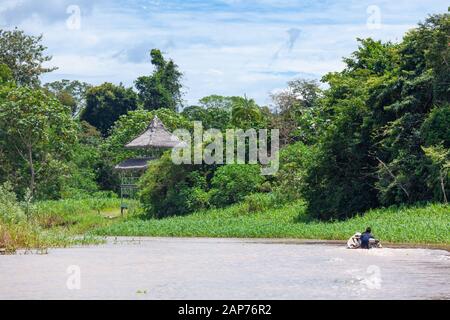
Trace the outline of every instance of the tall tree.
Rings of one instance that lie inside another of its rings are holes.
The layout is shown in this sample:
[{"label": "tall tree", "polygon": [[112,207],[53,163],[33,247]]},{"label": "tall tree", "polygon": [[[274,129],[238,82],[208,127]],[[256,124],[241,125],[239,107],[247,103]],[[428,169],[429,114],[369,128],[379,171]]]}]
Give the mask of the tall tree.
[{"label": "tall tree", "polygon": [[42,35],[38,36],[34,36],[26,35],[23,31],[16,29],[10,31],[0,30],[0,63],[6,64],[12,72],[15,82],[20,86],[26,85],[35,87],[40,85],[39,76],[44,73],[48,73],[57,69],[56,67],[50,68],[43,67],[43,63],[50,61],[52,57],[45,55],[44,51],[47,49],[42,43]]},{"label": "tall tree", "polygon": [[242,129],[247,129],[252,128],[256,129],[260,128],[263,120],[263,116],[260,108],[253,99],[245,97],[237,100],[233,103],[232,110],[232,124],[236,127]]},{"label": "tall tree", "polygon": [[62,104],[70,107],[72,111],[72,116],[75,117],[83,110],[86,104],[86,91],[92,87],[90,84],[76,80],[74,81],[63,79],[63,80],[51,82],[44,85],[45,88],[54,94]]},{"label": "tall tree", "polygon": [[345,218],[378,205],[378,193],[376,188],[378,163],[375,156],[373,131],[372,127],[375,117],[371,109],[372,103],[368,103],[370,93],[375,85],[383,83],[382,75],[391,74],[396,67],[388,64],[384,65],[378,61],[397,61],[395,47],[391,44],[385,44],[369,39],[360,41],[360,46],[350,59],[346,59],[347,67],[341,72],[329,73],[322,79],[329,84],[329,89],[325,91],[321,102],[322,116],[329,121],[321,128],[317,152],[307,171],[303,193],[308,203],[308,212],[315,217],[324,219],[337,218]]},{"label": "tall tree", "polygon": [[182,88],[181,81],[182,74],[179,70],[177,65],[171,60],[165,60],[160,50],[156,49],[152,49],[150,54],[151,56],[151,62],[155,68],[151,76],[141,76],[135,81],[135,85],[138,91],[140,101],[145,109],[150,110],[154,110],[162,108],[167,108],[176,111],[181,104],[182,97],[181,88]]},{"label": "tall tree", "polygon": [[280,129],[280,134],[281,144],[284,145],[300,140],[306,143],[313,143],[314,137],[317,137],[318,123],[320,119],[317,114],[318,110],[318,101],[321,95],[319,84],[316,80],[311,80],[299,79],[288,82],[288,87],[282,91],[271,95],[272,100],[276,109],[276,115],[273,120],[276,127]]},{"label": "tall tree", "polygon": [[[429,17],[423,24],[407,33],[400,44],[384,43],[370,39],[361,40],[358,50],[345,60],[346,67],[342,72],[330,73],[323,78],[330,85],[321,101],[323,110],[322,115],[327,121],[320,132],[318,153],[315,160],[309,168],[303,192],[311,215],[322,218],[343,218],[379,205],[388,205],[442,200],[446,191],[446,164],[444,160],[448,154],[449,136],[445,134],[450,124],[448,115],[450,72],[446,63],[450,49],[448,45],[450,25],[450,13]],[[440,192],[436,192],[436,180],[440,181]]]},{"label": "tall tree", "polygon": [[13,79],[12,73],[8,66],[5,64],[0,64],[0,85],[3,85],[14,80]]},{"label": "tall tree", "polygon": [[[23,174],[28,181],[28,187],[34,195],[37,190],[37,184],[44,182],[49,175],[57,176],[58,169],[65,165],[61,161],[69,159],[71,151],[71,146],[76,136],[75,124],[71,118],[69,109],[61,104],[56,99],[40,89],[32,89],[28,87],[20,87],[9,91],[5,101],[0,103],[0,131],[8,146],[8,157],[13,169],[12,175],[22,174],[21,168],[26,167],[29,174]],[[21,166],[21,160],[25,164]]]},{"label": "tall tree", "polygon": [[[8,156],[7,151],[10,147],[6,140],[6,134],[0,126],[0,183],[5,182],[7,175],[11,170],[11,168],[7,168],[12,164],[8,160]],[[0,64],[0,104],[3,103],[11,89],[15,86],[12,79],[12,74],[9,68],[4,64]]]},{"label": "tall tree", "polygon": [[213,108],[224,109],[230,112],[231,112],[232,107],[234,102],[235,102],[240,99],[240,97],[234,96],[209,95],[199,100],[200,105],[205,108]]},{"label": "tall tree", "polygon": [[110,129],[120,116],[125,114],[129,111],[136,110],[138,106],[137,97],[136,93],[130,88],[126,88],[122,85],[117,86],[110,83],[104,83],[102,85],[90,88],[86,93],[86,106],[80,115],[80,119],[85,121],[95,127],[101,132],[103,136],[107,136]]},{"label": "tall tree", "polygon": [[432,166],[432,171],[433,171],[439,186],[442,193],[442,197],[443,201],[447,204],[448,200],[446,193],[446,182],[450,175],[450,149],[446,148],[441,145],[437,145],[439,146],[422,147],[427,157],[431,160]]},{"label": "tall tree", "polygon": [[[432,143],[426,139],[432,137],[422,134],[436,132],[440,130],[420,130],[428,117],[434,114],[433,110],[445,110],[445,105],[450,102],[450,68],[447,60],[450,56],[449,36],[450,32],[450,13],[431,16],[418,26],[407,33],[398,48],[399,58],[388,60],[391,64],[396,65],[397,72],[391,72],[383,74],[382,82],[378,83],[372,91],[369,102],[373,109],[378,143],[380,149],[377,154],[380,161],[379,180],[377,186],[381,203],[387,205],[407,202],[412,203],[418,201],[439,200],[428,181],[434,175],[427,164],[428,160],[421,145]],[[442,144],[448,148],[450,138],[442,135],[445,131],[441,131],[442,141],[434,141],[433,144]],[[448,117],[442,117],[441,128],[449,128]]]},{"label": "tall tree", "polygon": [[200,106],[189,106],[183,109],[182,114],[188,119],[192,121],[201,121],[205,129],[215,128],[213,129],[225,130],[230,125],[231,119],[231,113],[233,101],[237,101],[242,98],[236,97],[226,97],[215,95],[202,98],[199,101]]}]

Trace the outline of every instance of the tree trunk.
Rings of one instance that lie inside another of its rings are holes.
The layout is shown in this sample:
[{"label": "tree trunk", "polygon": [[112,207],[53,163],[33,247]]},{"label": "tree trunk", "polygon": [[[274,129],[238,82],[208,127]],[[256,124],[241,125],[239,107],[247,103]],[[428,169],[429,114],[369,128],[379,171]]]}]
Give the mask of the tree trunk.
[{"label": "tree trunk", "polygon": [[443,195],[445,205],[446,204],[448,204],[448,202],[445,190],[444,176],[442,171],[440,171],[440,180],[441,188]]},{"label": "tree trunk", "polygon": [[30,146],[28,146],[28,154],[30,169],[30,176],[31,174],[30,183],[30,189],[32,196],[34,196],[35,186],[35,173],[33,160],[32,151],[32,147]]}]

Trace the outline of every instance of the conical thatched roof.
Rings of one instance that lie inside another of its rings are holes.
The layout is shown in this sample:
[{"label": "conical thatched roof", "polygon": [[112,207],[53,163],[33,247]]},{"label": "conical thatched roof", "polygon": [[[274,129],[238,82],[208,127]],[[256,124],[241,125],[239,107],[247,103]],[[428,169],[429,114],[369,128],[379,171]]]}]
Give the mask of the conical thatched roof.
[{"label": "conical thatched roof", "polygon": [[169,132],[165,127],[161,120],[156,116],[155,116],[147,128],[146,131],[125,146],[127,148],[150,148],[157,147],[172,148],[180,144],[180,140],[174,135]]}]

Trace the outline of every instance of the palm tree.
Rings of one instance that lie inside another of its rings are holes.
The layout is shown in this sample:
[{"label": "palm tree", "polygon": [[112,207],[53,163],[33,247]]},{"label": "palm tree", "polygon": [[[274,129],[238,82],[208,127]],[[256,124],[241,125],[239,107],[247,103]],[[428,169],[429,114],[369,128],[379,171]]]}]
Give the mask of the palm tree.
[{"label": "palm tree", "polygon": [[256,122],[261,121],[262,117],[261,111],[260,111],[259,107],[253,99],[248,99],[245,95],[244,98],[240,98],[235,100],[232,107],[232,122],[234,126],[244,129],[249,127]]}]

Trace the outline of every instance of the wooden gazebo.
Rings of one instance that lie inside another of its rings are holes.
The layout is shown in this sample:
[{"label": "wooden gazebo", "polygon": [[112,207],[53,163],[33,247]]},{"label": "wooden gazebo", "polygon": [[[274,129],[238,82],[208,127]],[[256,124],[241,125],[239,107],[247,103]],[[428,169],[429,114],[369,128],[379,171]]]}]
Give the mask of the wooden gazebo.
[{"label": "wooden gazebo", "polygon": [[[158,150],[170,148],[180,145],[181,142],[178,137],[169,132],[159,118],[156,115],[143,133],[124,146],[128,149],[137,149],[146,150],[147,156],[136,158],[127,159],[115,166],[115,169],[120,171],[121,179],[121,213],[130,206],[124,200],[132,198],[135,196],[137,189],[137,181],[142,174],[148,167],[150,161],[156,158]],[[152,153],[151,157],[147,155]]]}]

